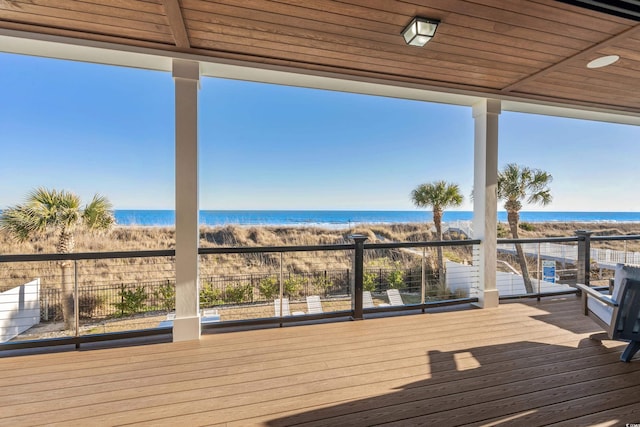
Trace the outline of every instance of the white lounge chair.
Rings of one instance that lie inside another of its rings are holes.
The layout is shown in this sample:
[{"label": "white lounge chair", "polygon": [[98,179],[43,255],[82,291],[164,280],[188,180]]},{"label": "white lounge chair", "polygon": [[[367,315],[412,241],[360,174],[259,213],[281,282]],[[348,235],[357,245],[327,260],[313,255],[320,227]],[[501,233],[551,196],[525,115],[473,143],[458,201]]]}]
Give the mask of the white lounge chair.
[{"label": "white lounge chair", "polygon": [[374,308],[375,306],[373,300],[372,295],[370,291],[363,291],[363,308]]},{"label": "white lounge chair", "polygon": [[210,309],[202,309],[201,312],[201,324],[208,324],[213,323],[220,322],[220,315],[217,309],[212,309],[208,308]]},{"label": "white lounge chair", "polygon": [[640,266],[617,264],[615,271],[613,292],[609,295],[601,293],[583,284],[577,284],[578,288],[582,290],[582,297],[584,314],[589,316],[605,330],[610,339],[617,340],[629,341],[629,345],[625,349],[620,358],[624,362],[629,362],[640,349]]},{"label": "white lounge chair", "polygon": [[280,303],[280,299],[275,299],[274,301],[275,317],[281,317],[281,311],[280,309],[282,305],[282,316],[290,316],[293,314],[294,316],[306,314],[304,312],[298,311],[291,313],[290,309],[289,298],[282,298],[282,304]]},{"label": "white lounge chair", "polygon": [[[211,323],[220,322],[220,315],[217,309],[201,309],[201,316],[200,320],[201,324],[207,324]],[[158,327],[172,327],[176,316],[175,312],[167,314],[166,319],[159,323]]]},{"label": "white lounge chair", "polygon": [[308,312],[308,314],[318,314],[323,313],[323,310],[321,302],[320,296],[314,295],[316,296],[308,296],[306,297]]},{"label": "white lounge chair", "polygon": [[167,313],[166,319],[160,322],[158,326],[159,327],[173,327],[173,322],[175,318],[176,314],[174,313],[169,313],[168,315]]},{"label": "white lounge chair", "polygon": [[389,305],[394,306],[400,306],[404,305],[404,303],[402,299],[398,289],[389,289],[387,291],[386,290],[389,301]]}]

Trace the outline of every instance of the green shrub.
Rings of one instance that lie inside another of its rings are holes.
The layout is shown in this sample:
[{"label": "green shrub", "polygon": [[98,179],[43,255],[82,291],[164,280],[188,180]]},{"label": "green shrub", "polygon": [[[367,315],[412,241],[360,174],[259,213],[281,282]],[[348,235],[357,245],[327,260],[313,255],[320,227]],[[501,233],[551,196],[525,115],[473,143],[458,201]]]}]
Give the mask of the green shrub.
[{"label": "green shrub", "polygon": [[522,222],[517,226],[521,229],[527,231],[532,231],[530,232],[536,231],[536,227],[533,224],[525,222]]},{"label": "green shrub", "polygon": [[258,289],[260,293],[266,300],[270,300],[274,299],[279,296],[279,287],[278,282],[276,278],[272,276],[264,278],[259,282]]},{"label": "green shrub", "polygon": [[290,297],[294,297],[299,295],[303,289],[305,280],[302,276],[293,275],[284,281],[284,294]]},{"label": "green shrub", "polygon": [[126,285],[122,284],[118,293],[119,300],[121,301],[113,304],[119,312],[117,315],[124,316],[142,312],[147,298],[147,294],[144,286],[138,286],[133,289],[128,289]]},{"label": "green shrub", "polygon": [[378,276],[376,273],[372,272],[364,272],[363,275],[363,287],[364,291],[367,291],[372,292],[376,290],[376,288]]},{"label": "green shrub", "polygon": [[214,288],[211,283],[205,283],[201,288],[199,294],[200,300],[200,304],[201,308],[205,308],[224,304],[223,293],[220,289]]},{"label": "green shrub", "polygon": [[391,271],[388,275],[387,279],[389,288],[396,289],[402,289],[406,288],[406,284],[404,282],[404,271],[398,269]]},{"label": "green shrub", "polygon": [[175,285],[169,282],[161,285],[153,292],[155,300],[158,302],[158,307],[163,310],[168,312],[172,311],[175,307]]},{"label": "green shrub", "polygon": [[251,284],[233,284],[227,286],[225,290],[225,303],[235,303],[250,302],[252,299],[253,288],[252,288]]},{"label": "green shrub", "polygon": [[506,238],[510,237],[510,234],[509,229],[506,225],[502,223],[498,223],[497,226],[497,237],[500,238]]},{"label": "green shrub", "polygon": [[313,286],[316,292],[326,294],[326,292],[334,286],[334,282],[323,274],[320,274],[313,277]]}]

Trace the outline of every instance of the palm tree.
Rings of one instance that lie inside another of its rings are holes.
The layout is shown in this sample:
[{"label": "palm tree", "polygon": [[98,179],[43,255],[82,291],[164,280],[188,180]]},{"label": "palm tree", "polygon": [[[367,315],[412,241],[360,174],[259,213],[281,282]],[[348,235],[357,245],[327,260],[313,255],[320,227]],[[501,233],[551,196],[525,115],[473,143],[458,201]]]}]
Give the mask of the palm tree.
[{"label": "palm tree", "polygon": [[[548,185],[552,180],[552,176],[548,173],[544,171],[521,166],[512,163],[506,165],[503,170],[498,173],[498,198],[505,201],[504,207],[508,214],[508,222],[513,239],[518,239],[518,233],[519,213],[522,208],[522,202],[525,201],[530,204],[537,204],[546,205],[550,203],[552,198]],[[527,293],[534,293],[533,286],[532,286],[524,253],[520,244],[516,244],[516,249]]]},{"label": "palm tree", "polygon": [[[432,207],[433,216],[433,220],[436,230],[436,234],[437,240],[442,240],[442,217],[444,209],[451,207],[456,207],[461,205],[463,201],[463,197],[457,184],[448,183],[444,181],[436,181],[436,182],[421,184],[411,192],[411,199],[416,207]],[[440,284],[444,289],[445,283],[442,247],[437,246],[438,268]]]},{"label": "palm tree", "polygon": [[[102,230],[108,230],[115,222],[112,211],[112,207],[108,199],[96,194],[90,203],[82,207],[79,196],[66,191],[49,190],[44,188],[38,188],[29,194],[24,204],[17,205],[4,210],[0,216],[0,228],[7,230],[17,241],[25,241],[37,234],[43,233],[49,230],[54,230],[58,235],[56,249],[57,253],[65,254],[74,252],[74,231],[81,226],[93,231]],[[72,329],[74,322],[73,281],[71,275],[70,262],[64,261],[60,263],[62,274],[62,305],[65,328]]]}]

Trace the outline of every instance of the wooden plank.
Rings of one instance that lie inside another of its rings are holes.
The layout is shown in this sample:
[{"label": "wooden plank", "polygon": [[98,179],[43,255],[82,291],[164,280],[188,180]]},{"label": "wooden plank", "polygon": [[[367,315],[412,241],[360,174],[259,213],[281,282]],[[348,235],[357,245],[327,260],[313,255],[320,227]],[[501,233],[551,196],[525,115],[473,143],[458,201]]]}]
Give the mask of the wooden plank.
[{"label": "wooden plank", "polygon": [[[370,17],[364,14],[354,13],[349,15],[341,14],[328,2],[322,7],[315,7],[316,3],[304,3],[314,9],[308,9],[292,4],[285,4],[256,0],[218,0],[214,2],[204,2],[200,0],[185,0],[184,8],[217,14],[223,4],[237,9],[221,10],[221,14],[240,17],[244,19],[258,19],[265,22],[264,13],[271,13],[272,17],[266,21],[289,26],[291,21],[302,19],[345,29],[357,29],[373,31],[385,34],[399,35],[402,29],[413,15],[420,14],[415,6],[407,5],[407,9],[401,11],[402,3],[393,3],[394,13]],[[446,9],[442,9],[439,14],[431,15],[435,18],[446,15],[446,20],[438,31],[446,31],[450,34],[456,34],[454,28],[468,32],[480,38],[489,37],[490,42],[538,52],[557,52],[564,57],[592,45],[579,40],[550,38],[544,33],[504,25],[503,31],[496,31],[495,23],[463,14],[452,13]],[[362,0],[363,4],[368,5],[368,0]],[[245,8],[246,14],[238,11]],[[263,11],[262,15],[255,15],[259,11]],[[367,6],[362,10],[370,10]],[[254,18],[250,18],[253,12]],[[522,55],[513,54],[517,57]]]},{"label": "wooden plank", "polygon": [[[184,346],[178,351],[162,351],[171,348],[171,344],[160,344],[157,352],[140,356],[124,354],[121,358],[112,353],[98,359],[90,356],[102,354],[93,352],[79,360],[69,360],[67,356],[53,365],[47,364],[26,364],[18,371],[16,366],[0,380],[0,385],[7,386],[13,377],[19,379],[25,375],[40,376],[45,373],[67,377],[71,367],[76,375],[83,376],[85,369],[91,376],[102,372],[112,374],[125,362],[135,368],[140,364],[140,368],[151,368],[158,364],[180,363],[182,357],[202,355],[206,360],[214,360],[219,364],[226,360],[233,364],[239,355],[246,361],[254,358],[291,354],[290,346],[295,345],[294,351],[302,353],[324,348],[327,337],[331,339],[333,352],[340,354],[343,350],[357,344],[366,349],[379,349],[384,352],[387,345],[421,345],[432,342],[438,343],[450,337],[445,346],[455,346],[460,342],[472,345],[475,341],[482,342],[499,334],[516,334],[514,327],[528,327],[530,332],[529,339],[557,335],[557,330],[538,323],[532,325],[528,322],[516,322],[509,316],[500,317],[490,314],[483,319],[484,312],[477,312],[475,326],[470,330],[475,334],[473,339],[454,336],[460,328],[470,329],[467,325],[451,320],[447,324],[430,333],[424,340],[416,340],[414,330],[425,327],[414,320],[410,322],[403,321],[387,326],[377,324],[381,319],[368,320],[367,325],[353,324],[333,324],[342,327],[337,337],[318,325],[301,326],[305,339],[290,335],[297,332],[292,328],[288,330],[278,329],[268,331],[256,331],[252,334],[237,334],[245,339],[236,345],[219,337],[211,337],[207,344],[214,343],[203,348],[204,344],[193,348]],[[265,333],[269,340],[262,342],[253,337],[258,332]],[[586,331],[600,331],[589,321],[590,326]],[[417,316],[412,316],[424,323],[424,316]],[[96,368],[96,363],[100,364],[99,372]],[[219,338],[220,344],[216,345]]]},{"label": "wooden plank", "polygon": [[[370,56],[379,56],[383,54],[404,56],[403,61],[411,62],[418,60],[430,61],[441,59],[462,64],[477,65],[521,72],[525,72],[532,67],[536,69],[543,68],[551,64],[537,59],[541,54],[534,53],[527,58],[519,57],[521,51],[512,47],[505,53],[495,52],[480,48],[488,46],[472,38],[457,38],[451,37],[434,39],[429,45],[429,49],[419,56],[415,55],[416,50],[407,47],[397,34],[389,34],[376,40],[365,35],[356,38],[349,34],[338,34],[321,29],[310,29],[314,25],[301,24],[297,26],[273,24],[262,22],[248,21],[240,18],[205,15],[198,11],[185,10],[185,15],[191,29],[209,32],[213,26],[226,34],[233,34],[242,39],[255,38],[258,33],[264,34],[270,41],[294,44],[302,43],[306,46],[329,49],[349,50],[355,47],[362,49]],[[327,25],[315,22],[321,28]],[[458,40],[458,45],[450,43]],[[440,43],[444,39],[448,43]]]},{"label": "wooden plank", "polygon": [[[584,369],[578,372],[562,360],[563,370],[550,373],[546,376],[542,370],[547,366],[529,368],[534,375],[512,378],[504,371],[472,380],[458,378],[433,385],[429,379],[409,388],[403,386],[402,390],[371,398],[358,400],[352,399],[347,405],[321,406],[296,415],[292,414],[281,418],[281,424],[328,425],[361,425],[380,424],[398,419],[407,419],[407,413],[426,414],[452,413],[458,408],[464,415],[464,407],[492,401],[519,393],[527,394],[534,390],[542,391],[554,389],[559,385],[577,384],[608,375],[602,373],[606,366],[590,366],[586,363],[580,367]],[[620,363],[614,364],[612,372],[622,373],[624,370]],[[262,421],[266,420],[258,417],[247,421]]]},{"label": "wooden plank", "polygon": [[[209,39],[216,41],[252,46],[283,46],[283,55],[291,56],[297,52],[305,52],[328,58],[350,58],[349,63],[372,61],[387,61],[391,64],[397,62],[399,67],[415,67],[416,63],[424,67],[444,68],[457,67],[467,71],[487,73],[491,69],[495,75],[513,77],[529,72],[532,68],[514,63],[502,63],[482,58],[452,54],[435,50],[426,50],[420,51],[399,43],[394,47],[364,40],[354,40],[344,37],[338,37],[327,34],[304,32],[287,32],[283,30],[276,34],[277,28],[261,25],[243,27],[227,26],[223,28],[191,20],[189,26],[190,31],[194,38]],[[188,12],[184,15],[189,16]]]},{"label": "wooden plank", "polygon": [[166,16],[174,38],[177,47],[182,48],[189,48],[190,44],[181,9],[178,0],[163,0],[164,7],[166,11]]},{"label": "wooden plank", "polygon": [[[13,19],[22,20],[26,19],[33,20],[50,25],[59,25],[59,23],[72,21],[76,24],[70,28],[86,29],[91,32],[102,32],[105,27],[117,28],[121,31],[134,30],[152,33],[166,34],[168,30],[166,23],[158,19],[158,15],[145,13],[132,14],[126,11],[122,14],[122,9],[105,6],[89,5],[82,7],[83,3],[79,2],[64,3],[68,7],[52,7],[50,2],[42,0],[36,0],[18,4],[14,10],[0,9],[0,16],[6,19]],[[77,10],[69,6],[80,6]]]},{"label": "wooden plank", "polygon": [[[174,408],[162,408],[167,413],[157,414],[155,420],[163,418],[170,412],[175,421],[188,425],[194,425],[205,422],[206,418],[229,422],[238,418],[243,419],[249,416],[268,416],[273,419],[273,414],[285,411],[297,411],[312,412],[308,406],[311,401],[331,406],[320,414],[320,425],[369,425],[396,418],[395,406],[387,406],[387,399],[403,402],[398,406],[406,410],[401,412],[400,416],[410,413],[412,417],[427,412],[435,411],[445,416],[451,409],[460,408],[459,412],[462,418],[465,412],[460,403],[472,398],[486,401],[492,398],[508,396],[511,388],[507,387],[482,388],[482,392],[466,392],[460,389],[457,394],[438,397],[424,397],[425,390],[417,390],[412,386],[416,382],[430,382],[429,378],[423,379],[414,375],[412,385],[407,385],[391,387],[386,384],[382,387],[370,376],[372,382],[366,389],[353,387],[344,388],[333,383],[333,389],[325,392],[319,392],[314,389],[315,383],[304,385],[305,390],[296,390],[295,383],[280,390],[273,390],[266,395],[262,393],[252,399],[225,403],[224,399],[197,400],[197,404],[179,403],[168,404]],[[366,402],[370,409],[350,417],[333,417],[334,411],[341,408],[343,401],[349,409],[354,402]],[[114,420],[118,422],[129,416],[131,421],[137,423],[151,415],[151,411],[144,409],[139,411],[135,409],[124,414],[118,414]],[[528,379],[521,386],[533,388],[539,385],[535,380]],[[412,392],[419,401],[410,402],[410,397],[403,399],[403,394]],[[289,425],[298,421],[297,416],[294,420],[284,419],[279,420],[282,425]],[[543,374],[537,381],[545,382]],[[541,395],[549,388],[542,387]],[[553,383],[547,383],[547,387],[553,387]],[[636,372],[635,377],[640,377],[640,372]],[[248,393],[243,393],[242,398],[247,397]],[[445,423],[433,425],[448,425]],[[371,396],[372,391],[377,393]]]},{"label": "wooden plank", "polygon": [[[217,352],[253,349],[257,347],[267,350],[301,342],[300,331],[304,332],[304,340],[315,345],[318,338],[334,335],[335,342],[347,342],[352,343],[354,338],[367,342],[385,332],[392,332],[395,338],[413,337],[413,328],[423,328],[426,321],[429,325],[436,322],[445,324],[431,332],[427,338],[436,340],[454,333],[461,328],[467,327],[469,313],[462,311],[452,311],[441,313],[428,313],[421,315],[371,319],[363,323],[331,323],[320,325],[310,325],[262,330],[252,330],[230,334],[225,333],[205,335],[199,343],[188,342],[154,345],[154,356],[165,355],[169,357],[191,350],[199,351],[203,347]],[[473,310],[477,328],[481,330],[490,324],[495,331],[505,330],[512,331],[512,327],[527,324],[528,320],[519,320],[514,324],[513,317],[547,316],[550,312],[531,308],[524,304],[510,302],[508,311]],[[4,360],[5,366],[12,368],[30,365],[44,366],[48,369],[56,369],[66,362],[78,367],[77,360],[72,362],[68,360],[68,352],[20,357]],[[126,348],[126,354],[119,348],[108,349],[78,353],[76,357],[93,362],[121,364],[116,355],[123,355],[127,361],[135,361],[132,356],[149,354],[145,347]],[[576,318],[571,309],[578,300],[573,296],[569,301],[553,301],[553,307],[557,312],[553,314],[554,322],[573,327],[577,323],[593,326],[584,331],[599,330],[592,322],[584,322],[581,317]],[[50,366],[53,361],[56,366]]]},{"label": "wooden plank", "polygon": [[[289,6],[278,6],[277,10],[279,14],[268,11],[276,8],[258,0],[249,0],[243,3],[243,7],[231,6],[225,4],[186,0],[183,5],[193,21],[201,20],[218,26],[223,22],[234,22],[236,26],[242,27],[253,21],[258,21],[261,25],[271,24],[279,28],[295,28],[339,35],[351,38],[353,43],[362,40],[379,42],[396,46],[402,43],[397,32],[398,28],[378,21],[372,26],[369,21],[364,21],[357,17],[341,17],[341,19],[350,19],[349,25],[332,23],[328,20],[310,19],[300,9]],[[564,57],[549,53],[548,45],[529,40],[523,41],[512,38],[506,41],[501,37],[496,37],[495,32],[488,32],[466,27],[461,27],[449,22],[437,30],[439,34],[446,34],[446,45],[464,47],[474,52],[480,51],[499,54],[522,60],[531,59],[549,62],[556,62]],[[286,20],[282,20],[282,14],[290,18]],[[442,38],[433,39],[439,43]],[[393,7],[401,7],[396,3]],[[468,33],[466,37],[460,36]],[[358,26],[354,25],[358,21]]]},{"label": "wooden plank", "polygon": [[531,2],[543,4],[548,5],[552,5],[554,9],[561,10],[567,10],[574,14],[577,13],[581,16],[589,16],[593,17],[598,20],[612,21],[616,22],[629,23],[633,24],[633,21],[628,19],[608,14],[604,14],[601,12],[584,8],[578,8],[574,6],[564,3],[558,2],[555,0],[528,0]]},{"label": "wooden plank", "polygon": [[60,10],[61,14],[71,14],[82,12],[82,16],[89,22],[94,21],[100,21],[100,19],[121,18],[128,20],[143,22],[149,22],[162,25],[166,24],[166,20],[163,9],[160,5],[147,2],[134,2],[122,0],[110,1],[107,3],[96,0],[90,0],[59,2],[53,3],[47,0],[31,0],[27,1],[19,0],[11,3],[15,6],[15,10],[18,10],[30,13],[29,5],[35,5],[45,8],[50,8]]},{"label": "wooden plank", "polygon": [[[603,390],[587,396],[558,403],[550,403],[541,405],[517,418],[518,423],[522,423],[526,425],[549,425],[566,420],[569,413],[574,418],[586,415],[596,415],[607,410],[612,407],[626,407],[630,409],[629,414],[639,414],[638,395],[640,391],[640,386],[636,385],[629,386],[630,377],[624,376],[620,378],[611,378],[610,381],[621,380],[620,388],[609,391]],[[617,425],[626,424],[624,414],[621,410],[614,419]],[[495,420],[485,420],[481,424],[490,423]],[[571,425],[594,425],[574,423]],[[593,384],[589,383],[584,386]]]},{"label": "wooden plank", "polygon": [[599,31],[612,35],[616,34],[635,24],[633,20],[623,18],[610,15],[595,13],[590,15],[583,10],[566,10],[569,8],[557,7],[561,4],[555,1],[546,0],[541,2],[531,1],[524,2],[520,0],[469,0],[489,6],[497,8],[503,8],[512,12],[520,13],[529,16],[550,21],[563,26],[568,24],[586,29],[592,29],[597,27]]},{"label": "wooden plank", "polygon": [[552,72],[561,69],[564,65],[571,64],[593,53],[624,41],[632,36],[640,34],[640,24],[639,24],[624,31],[614,36],[600,42],[586,49],[551,66],[513,84],[504,88],[504,91],[512,91],[532,81],[535,81],[540,79]]},{"label": "wooden plank", "polygon": [[546,94],[566,99],[587,102],[613,105],[616,103],[624,103],[628,105],[638,106],[640,101],[632,92],[622,93],[618,91],[616,96],[612,98],[611,94],[604,90],[599,92],[594,91],[588,92],[584,92],[584,85],[572,84],[547,83],[546,81],[537,81],[519,89],[516,93],[533,93]]},{"label": "wooden plank", "polygon": [[[490,7],[463,0],[428,0],[428,7],[422,7],[418,9],[418,13],[407,14],[387,13],[366,7],[329,0],[316,0],[312,2],[304,2],[305,7],[312,10],[323,11],[329,10],[336,14],[347,16],[360,16],[373,21],[393,22],[400,25],[400,30],[417,14],[437,18],[455,18],[463,16],[470,17],[479,22],[484,21],[493,27],[494,31],[508,30],[531,40],[543,40],[553,44],[562,45],[562,40],[571,39],[595,43],[608,36],[593,28],[587,29],[574,26],[567,22],[562,26],[548,19],[544,20],[503,9]],[[292,5],[299,5],[299,0],[280,0],[280,2]],[[437,10],[445,13],[432,15]],[[576,15],[577,20],[580,15]]]},{"label": "wooden plank", "polygon": [[[628,395],[640,392],[640,385],[636,385],[640,377],[640,372],[629,373],[611,378],[607,377],[575,384],[565,385],[527,392],[523,394],[511,394],[510,388],[496,389],[486,389],[483,396],[474,395],[473,397],[484,397],[488,400],[481,402],[477,401],[468,403],[464,398],[471,397],[463,392],[454,397],[448,396],[444,399],[433,399],[429,402],[420,401],[387,407],[383,398],[378,402],[381,408],[361,414],[359,424],[350,425],[365,425],[372,422],[401,426],[408,418],[413,423],[425,425],[461,425],[488,424],[519,414],[524,415],[517,418],[518,423],[522,422],[528,425],[548,425],[548,421],[553,421],[546,413],[545,422],[539,423],[526,421],[536,416],[541,410],[555,406],[574,414],[582,408],[580,400],[590,397],[589,401],[600,401],[606,405],[614,403],[611,396]],[[344,421],[348,424],[351,418],[337,417],[306,424],[310,426],[318,426],[341,425]],[[530,379],[525,386],[535,390],[538,384]],[[638,400],[637,395],[626,398],[622,403]],[[618,393],[619,389],[626,389],[626,393]],[[454,407],[459,410],[453,412]],[[556,403],[561,401],[563,405]]]},{"label": "wooden plank", "polygon": [[640,403],[634,402],[630,404],[618,406],[613,409],[604,409],[590,414],[572,418],[568,420],[564,419],[555,424],[556,427],[573,427],[578,425],[587,426],[595,426],[599,425],[604,426],[608,426],[620,424],[631,424],[635,420],[640,419]]},{"label": "wooden plank", "polygon": [[[271,58],[283,60],[289,65],[304,68],[304,64],[309,64],[311,69],[323,69],[314,65],[320,62],[331,71],[355,75],[370,75],[380,78],[389,77],[393,79],[408,75],[412,75],[417,83],[420,79],[424,84],[430,84],[438,85],[446,82],[461,84],[466,81],[473,81],[476,88],[487,87],[498,89],[519,76],[509,77],[499,76],[497,71],[488,69],[481,69],[469,70],[465,67],[452,74],[448,67],[413,67],[392,61],[368,57],[364,58],[347,53],[332,51],[321,51],[317,49],[301,48],[269,42],[254,41],[252,45],[237,45],[237,37],[219,36],[219,41],[210,41],[208,37],[200,38],[198,32],[192,31],[191,44],[195,47],[225,51],[241,51],[248,55],[266,55],[270,58],[264,62],[270,63]],[[505,72],[499,74],[515,74]]]},{"label": "wooden plank", "polygon": [[[123,24],[123,22],[115,22],[111,19],[109,24],[80,21],[76,19],[71,19],[63,12],[53,12],[51,16],[46,14],[53,11],[49,8],[40,8],[39,12],[45,15],[37,15],[32,14],[26,15],[24,13],[4,10],[0,10],[0,20],[4,20],[20,22],[27,20],[31,23],[37,25],[69,30],[76,32],[80,32],[99,33],[114,36],[159,42],[164,43],[171,40],[169,33],[168,27],[163,28],[160,24],[139,25],[129,22],[125,23],[131,27],[122,27],[113,24]],[[31,6],[32,9],[37,7]]]},{"label": "wooden plank", "polygon": [[[570,298],[538,304],[508,303],[495,310],[477,310],[440,313],[210,335],[197,342],[33,356],[25,359],[0,359],[0,367],[16,380],[13,386],[2,384],[1,390],[11,389],[3,398],[0,425],[67,424],[89,424],[190,425],[220,423],[232,425],[314,423],[325,425],[364,425],[371,422],[440,422],[493,420],[558,404],[557,409],[541,411],[541,421],[563,420],[573,416],[560,408],[575,406],[580,399],[602,398],[604,411],[616,400],[607,394],[634,386],[640,378],[640,363],[621,364],[618,359],[623,343],[605,347],[587,337],[598,329],[589,318],[580,315],[579,299]],[[626,406],[640,402],[637,393]],[[525,341],[521,330],[527,330]]]},{"label": "wooden plank", "polygon": [[[11,388],[14,392],[3,397],[4,401],[8,404],[12,402],[19,403],[27,401],[44,401],[60,395],[68,397],[90,393],[86,388],[97,387],[101,390],[115,390],[126,388],[129,383],[140,386],[145,383],[155,384],[170,380],[177,381],[195,380],[218,376],[217,384],[225,383],[220,377],[233,372],[233,381],[238,381],[245,373],[249,378],[258,379],[265,376],[264,370],[268,368],[270,377],[295,365],[294,371],[305,372],[309,370],[327,370],[357,366],[368,363],[375,365],[373,372],[379,369],[379,360],[394,361],[401,364],[407,359],[416,358],[424,360],[424,347],[418,344],[387,346],[393,350],[377,351],[371,348],[345,347],[334,353],[315,351],[307,352],[306,356],[290,354],[269,360],[260,359],[243,361],[243,363],[231,365],[210,360],[197,361],[199,358],[189,357],[189,363],[160,365],[158,369],[138,369],[135,364],[128,365],[129,375],[96,373],[94,376],[51,380],[58,387],[51,390],[40,382],[27,381],[24,385],[18,384]],[[520,359],[520,355],[526,355],[535,344],[531,342],[524,347],[509,345],[507,352],[503,346],[498,353],[485,352],[478,348],[474,349],[474,357],[490,358],[492,363],[500,363],[513,366],[511,359]],[[537,344],[540,354],[546,354],[549,359],[542,359],[535,363],[544,363],[555,360],[554,355],[559,352],[565,353],[571,351],[571,346],[543,345]],[[582,350],[600,354],[603,350],[595,344]],[[344,353],[348,351],[352,358],[344,360]],[[438,363],[438,358],[433,356],[430,363]],[[495,345],[499,345],[500,341],[488,341]],[[608,349],[605,351],[615,351],[618,355],[619,349]],[[497,364],[494,368],[500,371],[501,367]],[[24,378],[33,378],[25,374]],[[316,364],[322,363],[321,369]]]}]

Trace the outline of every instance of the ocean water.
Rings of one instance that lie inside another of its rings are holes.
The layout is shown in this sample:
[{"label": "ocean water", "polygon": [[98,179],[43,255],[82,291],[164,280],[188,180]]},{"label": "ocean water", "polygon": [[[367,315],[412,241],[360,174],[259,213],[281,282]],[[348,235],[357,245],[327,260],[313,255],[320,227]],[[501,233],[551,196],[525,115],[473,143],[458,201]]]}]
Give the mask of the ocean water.
[{"label": "ocean water", "polygon": [[[200,212],[200,224],[211,226],[232,225],[260,225],[319,226],[337,228],[343,227],[348,229],[351,225],[364,223],[375,224],[410,223],[432,221],[432,214],[427,211],[355,211],[330,210],[204,210]],[[640,222],[640,212],[552,212],[522,211],[521,216],[521,221],[528,222]],[[175,210],[115,210],[116,222],[120,225],[159,226],[175,226]],[[471,221],[473,216],[472,211],[444,211],[443,222]],[[498,221],[507,222],[507,213],[501,210],[498,214]]]}]

